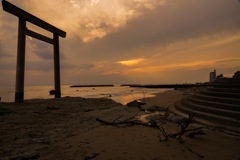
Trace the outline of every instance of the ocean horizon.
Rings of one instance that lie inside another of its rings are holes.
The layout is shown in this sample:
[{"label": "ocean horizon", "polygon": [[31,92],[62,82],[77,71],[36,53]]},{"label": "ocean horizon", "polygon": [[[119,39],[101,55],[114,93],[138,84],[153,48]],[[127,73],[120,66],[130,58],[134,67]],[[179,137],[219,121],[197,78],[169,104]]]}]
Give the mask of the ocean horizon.
[{"label": "ocean horizon", "polygon": [[[66,97],[68,96],[72,97],[93,98],[106,98],[111,99],[122,104],[126,104],[131,101],[136,100],[143,99],[149,97],[154,97],[156,93],[161,93],[168,90],[172,90],[170,89],[152,88],[138,88],[126,86],[114,85],[111,88],[110,86],[104,87],[69,87],[72,85],[62,85],[61,87],[61,91],[62,97]],[[25,86],[24,93],[24,98],[25,100],[32,99],[49,99],[54,98],[54,95],[50,95],[49,91],[54,89],[54,86],[50,85],[47,85],[43,86]],[[15,86],[0,86],[0,92],[1,102],[14,102],[15,96]]]}]

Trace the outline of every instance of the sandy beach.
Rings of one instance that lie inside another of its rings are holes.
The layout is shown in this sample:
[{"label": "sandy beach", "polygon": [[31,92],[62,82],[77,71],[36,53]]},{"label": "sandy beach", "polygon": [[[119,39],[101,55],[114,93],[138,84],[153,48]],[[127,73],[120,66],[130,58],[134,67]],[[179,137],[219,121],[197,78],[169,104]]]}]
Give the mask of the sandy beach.
[{"label": "sandy beach", "polygon": [[0,159],[5,160],[28,160],[32,159],[47,160],[57,159],[62,160],[91,160],[89,159],[104,160],[110,159],[117,160],[130,160],[134,159],[151,160],[200,159],[205,159],[210,160],[214,159],[223,160],[240,160],[240,137],[229,135],[220,131],[216,128],[208,127],[198,124],[190,124],[189,128],[193,128],[204,127],[200,130],[207,134],[202,135],[198,135],[192,138],[187,137],[186,134],[182,135],[183,144],[176,138],[168,137],[167,141],[161,141],[165,138],[160,127],[153,127],[153,122],[160,123],[165,132],[169,135],[180,132],[180,128],[173,120],[169,118],[172,114],[167,111],[174,103],[187,95],[182,91],[174,90],[158,94],[154,97],[141,100],[146,103],[141,108],[135,107],[129,107],[108,99],[88,99],[77,97],[66,97],[59,99],[50,99],[44,100],[38,99],[25,101],[23,104],[7,103],[0,103]]}]

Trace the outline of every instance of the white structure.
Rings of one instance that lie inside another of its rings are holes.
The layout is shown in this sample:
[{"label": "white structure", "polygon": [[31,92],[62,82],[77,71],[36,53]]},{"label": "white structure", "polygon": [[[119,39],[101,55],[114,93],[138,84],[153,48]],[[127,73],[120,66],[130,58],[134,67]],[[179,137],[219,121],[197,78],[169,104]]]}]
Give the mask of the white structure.
[{"label": "white structure", "polygon": [[214,72],[210,72],[210,82],[214,82],[216,79],[216,70],[212,71]]}]

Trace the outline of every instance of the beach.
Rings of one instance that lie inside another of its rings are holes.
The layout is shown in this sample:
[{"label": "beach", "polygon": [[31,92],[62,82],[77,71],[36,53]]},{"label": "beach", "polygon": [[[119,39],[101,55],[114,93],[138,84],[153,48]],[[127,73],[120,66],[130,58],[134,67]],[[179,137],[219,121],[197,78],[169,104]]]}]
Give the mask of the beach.
[{"label": "beach", "polygon": [[[202,127],[203,135],[197,135],[192,138],[183,135],[181,144],[178,139],[169,137],[164,141],[163,129],[169,135],[179,132],[180,128],[169,115],[168,108],[174,105],[177,101],[186,96],[186,92],[179,90],[172,90],[157,94],[153,97],[142,99],[145,104],[140,107],[129,107],[105,98],[92,98],[66,97],[59,99],[42,99],[26,100],[24,104],[6,103],[0,102],[0,159],[7,160],[39,159],[40,160],[52,159],[67,160],[88,160],[92,159],[101,160],[111,159],[124,160],[137,159],[150,160],[167,159],[171,160],[178,159],[201,159],[240,160],[240,137],[227,134],[213,127],[209,127],[194,123],[190,124],[189,128],[197,128]],[[161,127],[156,127],[152,122],[162,122]]]}]

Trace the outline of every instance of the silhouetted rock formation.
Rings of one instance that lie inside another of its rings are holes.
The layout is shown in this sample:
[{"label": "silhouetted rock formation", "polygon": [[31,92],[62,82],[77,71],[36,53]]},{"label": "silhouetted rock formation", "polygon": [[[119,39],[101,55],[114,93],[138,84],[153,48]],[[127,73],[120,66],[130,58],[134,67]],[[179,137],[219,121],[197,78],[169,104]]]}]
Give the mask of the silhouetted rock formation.
[{"label": "silhouetted rock formation", "polygon": [[49,93],[51,95],[55,95],[55,90],[50,90]]},{"label": "silhouetted rock formation", "polygon": [[233,76],[233,78],[237,78],[240,79],[240,71],[239,71],[235,72],[235,74]]}]

